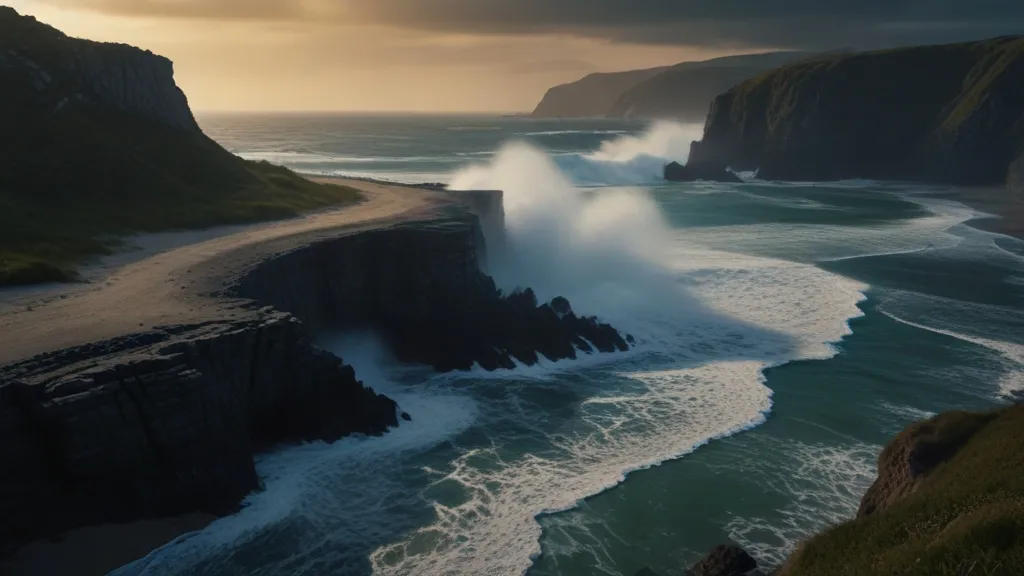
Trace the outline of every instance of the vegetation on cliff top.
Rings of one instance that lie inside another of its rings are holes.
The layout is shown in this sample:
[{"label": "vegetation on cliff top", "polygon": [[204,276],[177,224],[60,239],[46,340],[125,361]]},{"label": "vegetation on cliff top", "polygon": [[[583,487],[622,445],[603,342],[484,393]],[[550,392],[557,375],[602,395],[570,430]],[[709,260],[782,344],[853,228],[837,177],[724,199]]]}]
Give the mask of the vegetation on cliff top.
[{"label": "vegetation on cliff top", "polygon": [[851,178],[918,180],[964,184],[994,184],[1006,180],[1009,163],[1024,149],[1024,37],[1005,37],[976,42],[902,48],[862,53],[844,53],[817,57],[769,71],[740,84],[714,101],[702,142],[695,146],[691,158],[749,170],[760,169],[763,178],[786,180],[829,180]]},{"label": "vegetation on cliff top", "polygon": [[[951,457],[917,479],[908,494],[890,501],[876,512],[828,530],[803,544],[780,571],[780,576],[926,575],[931,576],[1008,576],[1020,574],[1024,566],[1024,413],[1024,406],[1019,405],[988,415],[950,413],[912,427],[897,437],[886,451],[890,453],[901,443],[914,443],[926,455]],[[926,464],[911,460],[911,467]]]},{"label": "vegetation on cliff top", "polygon": [[[284,168],[264,163],[248,162],[229,153],[188,122],[167,122],[110,104],[94,85],[104,79],[83,78],[83,66],[110,66],[110,77],[126,79],[117,85],[118,96],[137,102],[154,101],[168,109],[157,110],[172,119],[192,118],[181,93],[170,94],[161,102],[158,91],[172,85],[169,62],[127,46],[101,44],[70,38],[11,9],[0,7],[0,148],[0,286],[75,279],[74,265],[82,259],[109,251],[118,244],[118,237],[135,233],[204,227],[281,218],[359,198],[354,189],[311,182]],[[131,99],[136,88],[144,95]]]}]

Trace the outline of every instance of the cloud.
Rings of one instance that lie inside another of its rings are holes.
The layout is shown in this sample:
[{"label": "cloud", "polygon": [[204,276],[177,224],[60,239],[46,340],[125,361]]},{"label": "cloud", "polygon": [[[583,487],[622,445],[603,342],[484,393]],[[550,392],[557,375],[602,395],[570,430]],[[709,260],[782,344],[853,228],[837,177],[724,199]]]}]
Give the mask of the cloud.
[{"label": "cloud", "polygon": [[663,44],[693,46],[763,46],[805,48],[867,47],[952,41],[1024,32],[1024,3],[1020,0],[44,0],[52,4],[113,14],[188,18],[316,21],[343,24],[378,24],[437,32],[511,35],[530,34],[562,34],[638,44]]}]

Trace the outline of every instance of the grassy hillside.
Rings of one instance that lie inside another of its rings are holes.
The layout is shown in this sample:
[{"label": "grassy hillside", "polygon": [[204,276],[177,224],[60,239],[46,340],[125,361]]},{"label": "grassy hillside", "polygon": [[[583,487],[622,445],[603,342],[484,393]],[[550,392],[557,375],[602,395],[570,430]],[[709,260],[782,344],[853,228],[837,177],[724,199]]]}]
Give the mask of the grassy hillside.
[{"label": "grassy hillside", "polygon": [[882,509],[822,533],[803,544],[780,571],[780,576],[861,576],[865,575],[978,576],[1013,576],[1021,574],[1024,568],[1024,406],[1017,406],[989,415],[950,413],[908,429],[887,448],[889,453],[902,442],[915,442],[917,458],[910,465],[921,466],[921,461],[955,451],[955,455],[917,479],[909,493],[891,501]]},{"label": "grassy hillside", "polygon": [[274,219],[358,198],[353,189],[310,182],[283,168],[239,159],[205,136],[195,124],[184,98],[173,84],[169,61],[127,46],[95,43],[66,37],[58,31],[0,7],[0,162],[0,286],[75,279],[74,264],[116,246],[118,235]]}]

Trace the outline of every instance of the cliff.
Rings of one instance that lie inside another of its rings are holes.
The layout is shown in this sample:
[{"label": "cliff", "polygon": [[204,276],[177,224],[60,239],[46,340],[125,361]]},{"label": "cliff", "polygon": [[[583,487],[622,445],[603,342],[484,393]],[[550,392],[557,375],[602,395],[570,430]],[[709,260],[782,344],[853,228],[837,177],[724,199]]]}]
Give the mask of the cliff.
[{"label": "cliff", "polygon": [[703,121],[707,115],[708,107],[715,97],[736,85],[765,71],[807,56],[800,52],[772,52],[770,53],[719,58],[703,62],[683,63],[662,71],[639,82],[624,92],[607,111],[607,117],[626,118],[658,118],[675,119],[685,122]]},{"label": "cliff", "polygon": [[333,440],[352,433],[379,434],[397,423],[395,402],[362,386],[351,368],[332,355],[315,349],[306,338],[303,326],[287,314],[267,311],[238,321],[163,328],[38,357],[0,369],[0,511],[0,551],[39,537],[56,535],[79,526],[121,522],[200,511],[220,514],[232,511],[246,494],[259,487],[253,461],[254,451],[282,442],[320,439]]},{"label": "cliff", "polygon": [[610,73],[594,73],[576,81],[556,86],[547,91],[532,113],[533,117],[550,118],[604,117],[622,94],[640,82],[657,74],[666,67]]},{"label": "cliff", "polygon": [[564,298],[540,306],[530,290],[503,295],[479,268],[487,247],[481,221],[501,220],[497,193],[457,193],[431,210],[398,222],[313,231],[306,237],[286,236],[269,241],[245,261],[227,267],[219,259],[203,265],[215,271],[210,281],[180,288],[186,306],[210,310],[208,320],[185,325],[165,326],[15,361],[0,367],[0,510],[0,552],[36,538],[54,536],[77,527],[199,512],[226,513],[260,485],[253,466],[254,453],[281,443],[336,439],[352,434],[380,434],[406,417],[392,400],[365,386],[342,360],[313,346],[309,336],[325,330],[368,329],[379,332],[402,360],[427,364],[443,371],[481,366],[486,369],[536,363],[541,355],[557,360],[585,352],[627,350],[627,341],[611,326],[576,316]]},{"label": "cliff", "polygon": [[791,61],[803,55],[796,52],[775,52],[762,54],[733,56],[695,62],[685,62],[671,66],[611,73],[594,73],[577,81],[550,88],[532,113],[533,117],[559,117],[563,118],[596,117],[676,118],[688,121],[705,117],[709,104],[715,96],[734,85],[760,72]]},{"label": "cliff", "polygon": [[[1016,576],[1024,560],[1024,448],[1024,404],[989,413],[949,412],[910,426],[887,444],[879,458],[877,479],[862,499],[858,517],[806,540],[774,574],[778,576],[859,576],[878,575],[963,576],[969,574]],[[704,558],[688,574],[727,576],[746,574],[755,567],[753,562],[741,549],[721,546]]]},{"label": "cliff", "polygon": [[692,146],[690,161],[727,166],[737,170],[759,170],[760,178],[784,180],[827,180],[862,178],[987,185],[1005,181],[1010,163],[1024,144],[1024,37],[1005,37],[985,41],[828,56],[788,65],[744,82],[716,98],[707,117],[703,139]]},{"label": "cliff", "polygon": [[227,152],[199,130],[183,93],[175,84],[171,61],[134,47],[75,39],[4,6],[0,9],[0,206],[0,285],[74,279],[74,263],[88,256],[107,251],[116,235],[287,217],[302,211],[357,198],[351,190],[311,183],[282,168],[247,162]]}]

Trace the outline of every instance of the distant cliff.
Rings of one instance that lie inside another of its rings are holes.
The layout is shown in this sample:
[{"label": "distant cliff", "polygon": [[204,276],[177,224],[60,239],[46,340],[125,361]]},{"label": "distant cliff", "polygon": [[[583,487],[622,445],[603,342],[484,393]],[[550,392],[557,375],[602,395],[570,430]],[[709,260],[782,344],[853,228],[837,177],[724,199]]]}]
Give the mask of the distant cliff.
[{"label": "distant cliff", "polygon": [[807,54],[798,52],[774,52],[762,54],[747,55],[719,58],[703,62],[690,62],[676,65],[638,83],[623,93],[607,112],[607,117],[652,118],[677,119],[686,122],[703,122],[707,115],[708,109],[715,97],[736,85],[765,71],[807,56]]},{"label": "distant cliff", "polygon": [[614,104],[625,92],[639,83],[667,69],[666,67],[610,73],[596,73],[588,75],[577,81],[560,85],[549,89],[532,113],[533,117],[551,118],[605,117]]},{"label": "distant cliff", "polygon": [[356,198],[354,191],[311,183],[282,168],[247,162],[227,152],[201,132],[180,89],[175,84],[171,61],[134,47],[75,39],[4,6],[0,9],[0,207],[0,285],[72,279],[76,261],[107,250],[114,235],[286,217],[301,211]]},{"label": "distant cliff", "polygon": [[801,55],[795,52],[778,52],[764,54],[733,56],[697,62],[686,62],[671,66],[612,73],[594,73],[577,81],[550,88],[532,114],[535,117],[601,117],[676,118],[687,120],[703,119],[713,98],[734,85],[760,72],[791,61]]},{"label": "distant cliff", "polygon": [[747,81],[716,98],[708,115],[703,140],[692,146],[690,161],[726,165],[738,170],[759,170],[760,178],[786,180],[826,180],[864,178],[986,185],[1005,182],[1011,162],[1024,147],[1024,37],[1005,37],[980,42],[908,48],[819,58],[786,66]]}]

